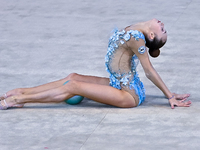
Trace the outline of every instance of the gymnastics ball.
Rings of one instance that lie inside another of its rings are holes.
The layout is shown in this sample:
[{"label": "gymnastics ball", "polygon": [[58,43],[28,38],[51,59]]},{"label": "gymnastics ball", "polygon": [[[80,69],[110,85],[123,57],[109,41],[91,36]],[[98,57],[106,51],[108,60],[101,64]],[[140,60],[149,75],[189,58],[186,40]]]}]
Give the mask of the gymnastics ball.
[{"label": "gymnastics ball", "polygon": [[79,104],[84,98],[85,97],[77,95],[75,96],[74,96],[64,101],[68,104],[73,105]]}]

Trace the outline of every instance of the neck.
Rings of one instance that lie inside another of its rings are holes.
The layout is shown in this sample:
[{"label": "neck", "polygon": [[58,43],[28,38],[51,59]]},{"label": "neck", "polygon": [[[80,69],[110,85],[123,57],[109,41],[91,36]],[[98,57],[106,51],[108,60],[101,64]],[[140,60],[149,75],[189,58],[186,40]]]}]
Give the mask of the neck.
[{"label": "neck", "polygon": [[146,36],[148,35],[149,31],[149,21],[145,22],[141,22],[133,25],[130,27],[133,28],[135,30],[137,30],[141,32]]}]

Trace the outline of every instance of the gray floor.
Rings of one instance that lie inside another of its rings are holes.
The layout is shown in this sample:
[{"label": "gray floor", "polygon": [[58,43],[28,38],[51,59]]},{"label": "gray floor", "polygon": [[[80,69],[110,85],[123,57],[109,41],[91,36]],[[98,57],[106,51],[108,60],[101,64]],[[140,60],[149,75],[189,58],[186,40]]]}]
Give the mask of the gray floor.
[{"label": "gray floor", "polygon": [[172,110],[163,95],[145,76],[140,65],[138,69],[141,79],[144,83],[147,95],[146,101],[139,107],[130,109],[123,109],[97,103],[85,98],[81,104],[74,106],[68,105],[64,103],[54,104],[28,104],[22,109],[10,109],[5,111],[1,111],[0,136],[0,150],[40,150],[44,149],[61,150],[156,150],[188,150],[190,149],[195,150],[200,149],[200,145],[199,141],[200,137],[200,121],[199,117],[200,109],[199,95],[200,81],[198,72],[200,69],[199,61],[200,52],[199,47],[200,31],[199,10],[200,0],[173,0],[163,1],[155,0],[151,1],[147,0],[125,0],[121,1],[109,0],[101,0],[97,1],[91,0],[86,1],[80,0],[50,0],[46,1],[36,0],[0,0],[0,74],[1,78],[0,83],[0,92],[3,93],[13,88],[35,86],[66,77],[69,73],[74,72],[107,77],[108,73],[105,71],[104,60],[104,56],[106,52],[108,39],[111,31],[114,27],[122,28],[128,25],[141,21],[149,20],[155,17],[163,21],[168,32],[168,41],[165,47],[162,49],[161,56],[156,59],[151,59],[154,66],[171,91],[179,93],[191,93],[192,106],[189,108],[177,108]]}]

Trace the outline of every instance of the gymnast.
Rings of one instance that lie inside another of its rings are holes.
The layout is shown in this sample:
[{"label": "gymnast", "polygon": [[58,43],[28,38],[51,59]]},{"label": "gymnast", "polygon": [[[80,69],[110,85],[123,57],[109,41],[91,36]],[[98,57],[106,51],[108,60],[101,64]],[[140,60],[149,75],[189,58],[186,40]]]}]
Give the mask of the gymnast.
[{"label": "gymnast", "polygon": [[158,57],[160,53],[160,48],[167,42],[167,33],[162,22],[156,19],[151,20],[128,26],[122,30],[114,29],[112,36],[109,39],[107,53],[105,57],[105,61],[106,69],[109,74],[109,78],[92,76],[81,75],[76,73],[72,73],[60,80],[35,87],[29,88],[18,88],[7,92],[0,97],[0,109],[4,110],[13,107],[21,108],[27,103],[56,103],[65,101],[76,96],[77,95],[85,97],[98,102],[123,108],[129,108],[139,106],[145,99],[145,90],[143,85],[138,76],[136,69],[138,62],[140,62],[147,78],[153,82],[163,93],[168,100],[172,110],[175,106],[182,107],[188,107],[191,105],[191,101],[186,101],[190,94],[178,94],[170,92],[170,91],[162,80],[159,75],[153,67],[148,56],[154,57]]}]

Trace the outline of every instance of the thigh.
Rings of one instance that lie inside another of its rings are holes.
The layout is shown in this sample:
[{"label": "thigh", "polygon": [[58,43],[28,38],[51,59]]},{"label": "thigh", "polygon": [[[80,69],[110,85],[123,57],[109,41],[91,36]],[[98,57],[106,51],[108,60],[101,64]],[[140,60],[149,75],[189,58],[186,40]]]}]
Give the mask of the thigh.
[{"label": "thigh", "polygon": [[[75,95],[80,95],[86,97],[90,99],[98,102],[115,106],[120,107],[133,107],[137,106],[137,103],[133,96],[128,92],[122,89],[123,90],[120,90],[108,85],[104,85],[91,83],[76,81],[75,80],[70,82],[69,82],[65,85],[61,87],[64,88],[66,90],[69,88],[71,88],[70,93],[74,94]],[[75,88],[72,87],[75,85]]]}]

